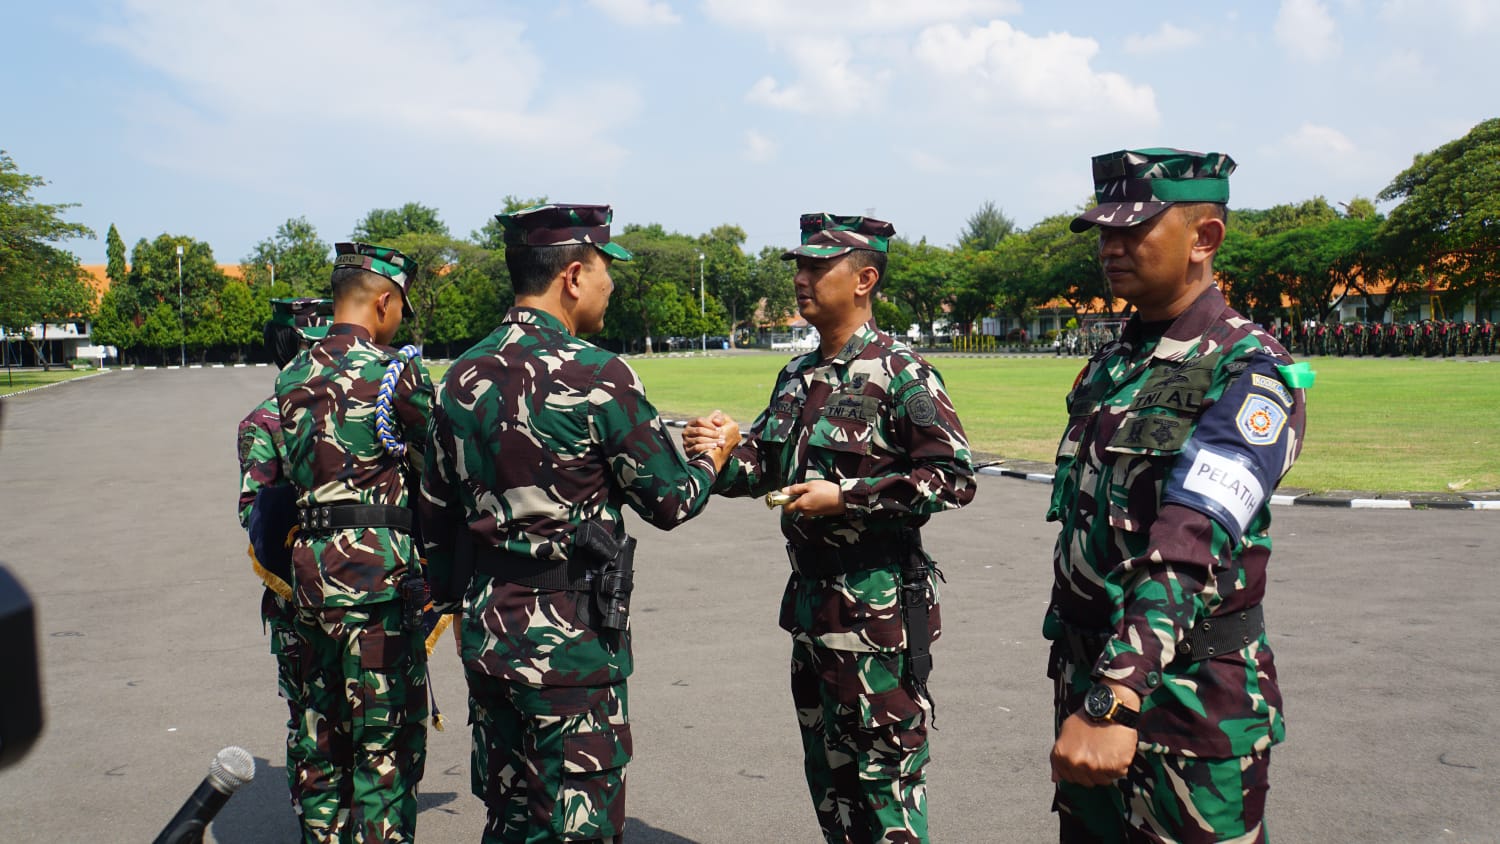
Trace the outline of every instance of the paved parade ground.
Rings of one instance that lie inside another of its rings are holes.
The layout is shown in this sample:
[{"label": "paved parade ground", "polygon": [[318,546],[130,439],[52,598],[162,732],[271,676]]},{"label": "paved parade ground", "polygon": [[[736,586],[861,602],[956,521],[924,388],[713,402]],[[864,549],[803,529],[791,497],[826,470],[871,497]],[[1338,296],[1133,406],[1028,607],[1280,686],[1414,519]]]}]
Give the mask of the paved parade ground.
[{"label": "paved parade ground", "polygon": [[[257,757],[257,778],[229,801],[211,830],[219,842],[291,842],[298,838],[282,767],[285,707],[275,692],[275,666],[258,618],[259,591],[236,519],[235,423],[270,391],[274,372],[264,368],[123,371],[5,399],[0,449],[0,559],[28,586],[38,604],[47,727],[23,762],[0,773],[0,829],[6,842],[150,841],[199,782],[221,746],[240,744]],[[1500,611],[1500,512],[1358,510],[1278,506],[1266,614],[1286,702],[1288,741],[1274,750],[1268,818],[1273,842],[1500,842],[1500,663],[1491,658]],[[786,684],[790,641],[775,622],[788,567],[773,514],[757,501],[715,499],[704,516],[668,535],[629,517],[639,544],[633,621],[637,667],[629,691],[635,757],[629,767],[630,844],[818,841],[817,827],[802,781],[798,736]],[[1050,691],[1039,624],[1047,604],[1054,527],[1043,522],[1047,486],[986,475],[970,508],[934,518],[923,538],[947,577],[932,688],[938,704],[928,788],[933,841],[977,844],[1056,840],[1049,804]],[[465,691],[450,637],[432,654],[431,671],[448,730],[431,733],[417,833],[426,841],[477,841],[485,813],[469,788]],[[1312,417],[1307,437],[1325,435]]]}]

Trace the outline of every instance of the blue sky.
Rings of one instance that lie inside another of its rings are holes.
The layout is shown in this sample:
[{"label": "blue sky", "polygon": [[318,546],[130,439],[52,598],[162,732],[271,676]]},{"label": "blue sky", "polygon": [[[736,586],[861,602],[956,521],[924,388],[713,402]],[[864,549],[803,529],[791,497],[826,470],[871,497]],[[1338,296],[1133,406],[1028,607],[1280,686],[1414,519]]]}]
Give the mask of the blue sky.
[{"label": "blue sky", "polygon": [[793,242],[800,212],[870,213],[888,220],[906,237],[951,245],[969,215],[990,199],[1023,226],[1076,207],[1089,195],[1089,156],[1126,147],[1167,146],[1228,152],[1239,162],[1230,205],[1256,208],[1323,195],[1333,202],[1374,195],[1413,159],[1500,112],[1491,54],[1500,29],[1500,5],[1489,0],[1286,0],[1275,2],[1046,3],[1011,0],[875,0],[824,4],[791,0],[567,0],[552,2],[342,0],[65,0],[10,5],[0,68],[8,105],[0,115],[0,144],[23,171],[48,178],[43,201],[80,203],[68,217],[95,228],[100,239],[68,244],[87,263],[103,262],[105,230],[114,222],[128,244],[166,232],[206,240],[221,262],[237,262],[287,218],[306,215],[326,241],[343,240],[367,210],[415,201],[437,208],[456,236],[479,228],[509,194],[615,205],[617,224],[654,222],[693,235],[727,222],[746,229],[749,248]]}]

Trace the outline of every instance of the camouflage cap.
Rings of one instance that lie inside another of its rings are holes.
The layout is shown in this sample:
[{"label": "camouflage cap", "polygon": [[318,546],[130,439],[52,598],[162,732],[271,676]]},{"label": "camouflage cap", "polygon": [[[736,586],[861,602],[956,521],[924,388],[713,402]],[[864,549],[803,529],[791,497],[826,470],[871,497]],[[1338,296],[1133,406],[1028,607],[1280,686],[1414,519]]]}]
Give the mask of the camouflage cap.
[{"label": "camouflage cap", "polygon": [[610,239],[610,224],[612,220],[612,207],[607,205],[548,204],[526,208],[518,211],[496,215],[497,221],[502,225],[505,245],[521,245],[534,247],[591,244],[615,260],[631,261],[634,255]]},{"label": "camouflage cap", "polygon": [[791,260],[799,256],[818,258],[830,258],[843,255],[854,249],[888,252],[890,238],[896,234],[892,224],[869,217],[836,215],[823,212],[804,213],[800,219],[801,245],[782,254],[782,260]]},{"label": "camouflage cap", "polygon": [[333,301],[329,299],[299,298],[271,299],[272,311],[271,324],[292,327],[304,339],[315,342],[326,336],[333,312]]},{"label": "camouflage cap", "polygon": [[335,270],[346,267],[355,267],[381,275],[391,280],[400,290],[406,314],[412,312],[408,294],[417,274],[418,265],[414,260],[391,248],[356,242],[336,243]]},{"label": "camouflage cap", "polygon": [[1097,205],[1075,218],[1069,228],[1074,232],[1082,232],[1095,225],[1113,227],[1133,226],[1150,219],[1176,202],[1227,202],[1229,195],[1228,178],[1237,165],[1228,155],[1220,153],[1203,153],[1167,148],[1150,148],[1138,150],[1123,150],[1093,157],[1092,161]]}]

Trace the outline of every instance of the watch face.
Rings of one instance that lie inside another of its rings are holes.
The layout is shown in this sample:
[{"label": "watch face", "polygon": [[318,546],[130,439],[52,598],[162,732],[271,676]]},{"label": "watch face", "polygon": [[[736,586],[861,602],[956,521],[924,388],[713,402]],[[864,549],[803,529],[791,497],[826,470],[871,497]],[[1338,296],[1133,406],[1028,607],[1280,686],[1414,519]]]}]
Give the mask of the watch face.
[{"label": "watch face", "polygon": [[1109,715],[1115,704],[1115,696],[1110,688],[1102,684],[1095,684],[1086,694],[1083,707],[1086,715],[1094,719],[1104,719]]}]

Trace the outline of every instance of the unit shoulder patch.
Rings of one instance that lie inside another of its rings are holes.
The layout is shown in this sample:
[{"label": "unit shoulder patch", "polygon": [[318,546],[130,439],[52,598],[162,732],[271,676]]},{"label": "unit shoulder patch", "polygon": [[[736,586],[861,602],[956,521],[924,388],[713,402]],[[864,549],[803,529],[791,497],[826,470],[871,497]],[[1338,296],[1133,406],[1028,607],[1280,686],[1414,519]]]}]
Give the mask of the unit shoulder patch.
[{"label": "unit shoulder patch", "polygon": [[916,389],[908,391],[904,399],[903,404],[908,417],[913,424],[922,427],[932,426],[937,420],[937,410],[935,402],[931,394],[924,385]]},{"label": "unit shoulder patch", "polygon": [[1291,395],[1284,385],[1275,378],[1257,373],[1251,373],[1252,386],[1273,394],[1289,409],[1293,403]]},{"label": "unit shoulder patch", "polygon": [[1288,421],[1286,410],[1264,395],[1251,394],[1246,397],[1236,416],[1236,425],[1243,439],[1251,445],[1264,446],[1275,444]]}]

